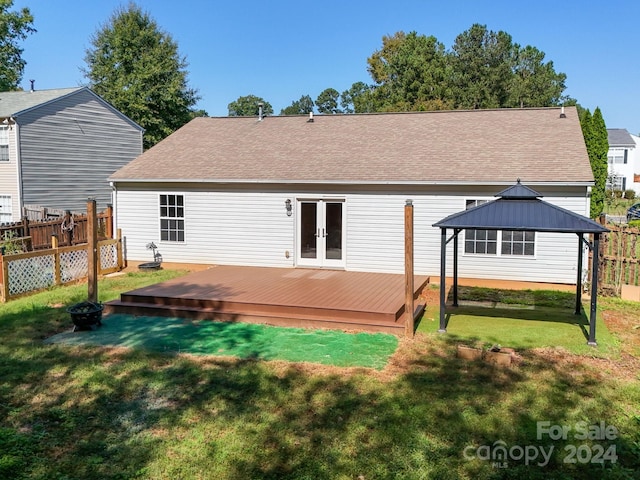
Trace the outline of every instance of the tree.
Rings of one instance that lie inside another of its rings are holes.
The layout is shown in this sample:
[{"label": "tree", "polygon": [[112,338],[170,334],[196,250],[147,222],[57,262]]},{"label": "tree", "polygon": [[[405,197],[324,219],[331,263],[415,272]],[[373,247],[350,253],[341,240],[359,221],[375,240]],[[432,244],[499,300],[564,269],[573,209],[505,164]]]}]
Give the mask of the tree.
[{"label": "tree", "polygon": [[474,109],[487,108],[497,108],[507,106],[509,98],[509,89],[512,72],[513,47],[511,36],[505,32],[498,32],[488,31],[485,25],[474,24],[471,28],[456,37],[450,56],[450,60],[453,73],[453,83],[456,108]]},{"label": "tree", "polygon": [[376,111],[404,111],[433,109],[428,106],[443,105],[450,106],[451,92],[448,80],[451,75],[447,62],[444,45],[432,36],[419,35],[415,32],[405,33],[401,31],[391,36],[383,36],[383,47],[368,58],[368,69],[376,85],[373,94]]},{"label": "tree", "polygon": [[303,115],[308,113],[313,112],[314,106],[313,101],[309,95],[303,95],[299,100],[293,101],[291,105],[281,110],[280,115]]},{"label": "tree", "polygon": [[23,49],[19,47],[18,41],[26,38],[28,34],[36,32],[32,25],[34,20],[28,8],[23,8],[19,11],[8,11],[13,5],[13,0],[0,0],[0,91],[5,91],[16,90],[22,78],[26,63],[22,57]]},{"label": "tree", "polygon": [[592,145],[590,155],[590,160],[595,182],[591,196],[591,217],[595,218],[603,212],[606,192],[606,182],[608,174],[608,162],[607,157],[609,148],[607,128],[598,106],[595,110],[591,119],[591,125]]},{"label": "tree", "polygon": [[194,116],[193,107],[199,99],[197,91],[187,86],[186,58],[179,54],[177,45],[169,34],[160,30],[156,22],[132,2],[126,9],[122,7],[116,10],[107,23],[100,28],[91,38],[91,48],[87,49],[85,59],[87,66],[83,71],[91,89],[145,129],[143,139],[145,148],[149,148],[189,121]]},{"label": "tree", "polygon": [[332,88],[327,88],[319,94],[315,102],[315,106],[316,105],[320,113],[330,114],[343,113],[338,107],[338,101],[340,97],[340,93],[336,90]]},{"label": "tree", "polygon": [[340,98],[340,102],[344,113],[367,113],[374,112],[373,97],[372,90],[373,92],[374,87],[368,85],[363,82],[356,82],[347,90],[343,91]]},{"label": "tree", "polygon": [[508,106],[521,108],[558,105],[563,101],[562,94],[565,88],[566,75],[562,73],[556,73],[553,67],[553,62],[544,63],[545,54],[534,47],[528,46],[523,48],[514,44],[512,74],[510,89],[510,98]]},{"label": "tree", "polygon": [[254,95],[240,96],[237,100],[228,104],[228,116],[258,116],[261,103],[263,107],[262,111],[264,116],[273,114],[273,108],[270,103],[261,98]]}]

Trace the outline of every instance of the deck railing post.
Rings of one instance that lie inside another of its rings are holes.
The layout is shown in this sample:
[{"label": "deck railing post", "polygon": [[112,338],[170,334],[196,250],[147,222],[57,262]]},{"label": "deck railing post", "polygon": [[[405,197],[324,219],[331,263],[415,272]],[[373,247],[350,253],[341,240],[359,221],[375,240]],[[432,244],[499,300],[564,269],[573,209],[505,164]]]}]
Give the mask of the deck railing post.
[{"label": "deck railing post", "polygon": [[414,321],[414,256],[413,205],[412,200],[407,200],[404,208],[405,230],[405,311],[406,315],[405,334],[407,336],[413,337],[415,328]]}]

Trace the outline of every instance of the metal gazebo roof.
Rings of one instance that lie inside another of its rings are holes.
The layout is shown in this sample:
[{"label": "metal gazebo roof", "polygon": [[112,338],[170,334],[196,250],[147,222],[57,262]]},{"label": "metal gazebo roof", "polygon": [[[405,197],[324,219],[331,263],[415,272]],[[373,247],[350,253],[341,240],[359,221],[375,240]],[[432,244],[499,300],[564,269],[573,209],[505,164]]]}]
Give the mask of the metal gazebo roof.
[{"label": "metal gazebo roof", "polygon": [[532,189],[521,184],[518,179],[518,183],[497,194],[497,199],[449,216],[433,225],[440,228],[463,229],[484,229],[526,231],[576,233],[602,233],[610,231],[591,219],[544,201],[540,199],[541,195]]},{"label": "metal gazebo roof", "polygon": [[[597,280],[599,235],[610,230],[591,219],[541,200],[542,195],[521,183],[519,179],[517,183],[497,194],[497,199],[447,217],[432,225],[441,229],[441,270],[440,293],[440,332],[446,332],[445,308],[446,244],[454,239],[453,270],[453,305],[457,307],[458,235],[463,230],[501,230],[547,232],[574,233],[579,237],[576,300],[576,315],[581,313],[581,279],[583,248],[584,243],[593,251],[592,274],[590,320],[590,328],[588,341],[589,345],[596,345],[595,332],[595,324],[597,305]],[[584,234],[593,234],[593,241],[589,242],[584,238]],[[446,239],[447,229],[453,229],[452,238]]]}]

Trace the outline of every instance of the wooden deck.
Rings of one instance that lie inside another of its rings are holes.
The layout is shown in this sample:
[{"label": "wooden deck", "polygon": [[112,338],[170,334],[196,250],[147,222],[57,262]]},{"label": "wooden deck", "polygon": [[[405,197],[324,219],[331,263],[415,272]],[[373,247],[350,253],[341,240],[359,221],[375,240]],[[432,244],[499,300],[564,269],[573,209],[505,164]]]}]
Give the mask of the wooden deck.
[{"label": "wooden deck", "polygon": [[[209,269],[154,285],[123,293],[120,299],[105,304],[105,313],[126,313],[138,315],[155,315],[257,323],[308,328],[325,328],[351,330],[376,331],[404,334],[405,312],[404,275],[339,271],[333,270],[216,266]],[[430,280],[425,276],[415,276],[415,299]],[[416,304],[415,316],[425,306]]]}]

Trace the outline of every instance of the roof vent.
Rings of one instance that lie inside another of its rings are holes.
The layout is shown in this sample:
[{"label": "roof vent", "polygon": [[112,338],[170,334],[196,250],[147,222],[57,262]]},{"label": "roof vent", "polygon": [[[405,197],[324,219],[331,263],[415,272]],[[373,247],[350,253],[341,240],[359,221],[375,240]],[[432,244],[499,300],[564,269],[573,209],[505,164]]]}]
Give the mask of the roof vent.
[{"label": "roof vent", "polygon": [[314,122],[313,113],[314,112],[309,112],[309,120],[308,118],[307,122],[310,123]]},{"label": "roof vent", "polygon": [[261,102],[259,103],[258,104],[259,109],[258,114],[258,120],[261,121],[263,120],[264,116],[263,112],[263,108],[264,104]]},{"label": "roof vent", "polygon": [[563,105],[561,108],[560,118],[566,118],[565,109],[565,108]]},{"label": "roof vent", "polygon": [[34,92],[34,85],[35,81],[36,80],[32,79],[28,81],[30,81],[30,92]]}]

